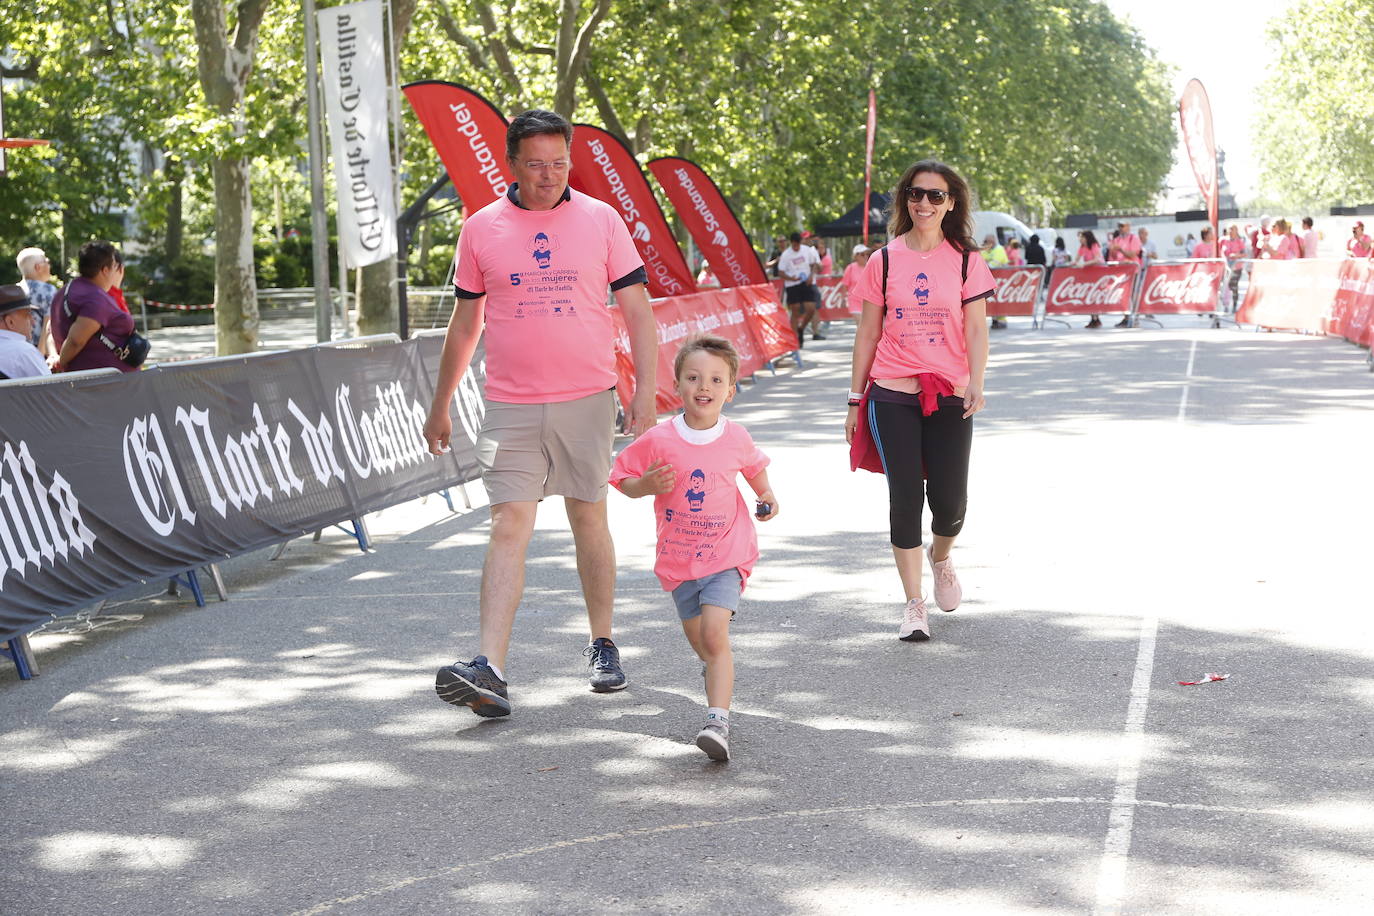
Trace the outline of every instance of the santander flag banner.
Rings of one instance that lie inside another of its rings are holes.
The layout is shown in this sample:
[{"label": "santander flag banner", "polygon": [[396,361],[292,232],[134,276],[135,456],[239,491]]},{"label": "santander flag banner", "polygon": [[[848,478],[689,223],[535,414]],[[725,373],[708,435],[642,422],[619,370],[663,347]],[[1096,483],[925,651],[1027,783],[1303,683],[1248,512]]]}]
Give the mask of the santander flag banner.
[{"label": "santander flag banner", "polygon": [[769,281],[747,234],[712,179],[695,163],[681,157],[662,157],[650,161],[647,166],[662,188],[696,244],[706,256],[723,288],[752,285]]},{"label": "santander flag banner", "polygon": [[494,106],[479,94],[469,88],[450,82],[430,80],[406,84],[403,90],[445,167],[458,195],[467,209],[474,212],[504,194],[514,180],[505,157],[506,120]]},{"label": "santander flag banner", "polygon": [[1188,261],[1181,263],[1153,263],[1145,269],[1137,312],[1141,314],[1179,314],[1216,312],[1218,305],[1219,293],[1225,273],[1225,261],[1219,260]]},{"label": "santander flag banner", "polygon": [[1081,314],[1126,313],[1131,311],[1133,282],[1140,265],[1131,262],[1117,264],[1076,267],[1059,267],[1054,270],[1047,293],[1045,314]]},{"label": "santander flag banner", "polygon": [[364,1],[330,8],[317,12],[326,116],[334,165],[338,202],[338,235],[346,267],[352,269],[378,263],[397,253],[396,206],[390,145],[390,122],[383,48],[383,12],[381,0]]},{"label": "santander flag banner", "polygon": [[1043,283],[1044,267],[1040,265],[991,268],[997,290],[986,305],[987,315],[996,317],[1019,316],[1034,316],[1040,289]]},{"label": "santander flag banner", "polygon": [[697,291],[694,279],[642,170],[630,151],[613,135],[592,125],[576,124],[574,131],[570,184],[576,189],[611,205],[623,218],[645,264],[650,295],[656,298],[683,295]]},{"label": "santander flag banner", "polygon": [[1182,95],[1179,108],[1181,128],[1192,168],[1208,209],[1209,221],[1214,228],[1214,238],[1218,220],[1219,196],[1216,149],[1210,104],[1205,88],[1199,80],[1193,78],[1187,84]]}]

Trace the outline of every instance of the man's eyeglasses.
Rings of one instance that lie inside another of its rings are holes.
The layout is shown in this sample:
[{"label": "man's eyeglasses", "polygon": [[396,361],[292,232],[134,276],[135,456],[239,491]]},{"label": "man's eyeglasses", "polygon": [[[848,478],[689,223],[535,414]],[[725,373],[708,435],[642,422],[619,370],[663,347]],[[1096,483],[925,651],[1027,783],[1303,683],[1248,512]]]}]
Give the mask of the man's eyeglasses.
[{"label": "man's eyeglasses", "polygon": [[950,192],[944,190],[913,187],[904,188],[904,194],[909,201],[919,202],[923,196],[931,203],[937,205],[942,204],[951,197]]},{"label": "man's eyeglasses", "polygon": [[526,161],[522,164],[526,169],[534,171],[541,171],[547,168],[557,172],[567,171],[570,165],[569,161],[565,159],[560,159],[546,162],[541,160]]}]

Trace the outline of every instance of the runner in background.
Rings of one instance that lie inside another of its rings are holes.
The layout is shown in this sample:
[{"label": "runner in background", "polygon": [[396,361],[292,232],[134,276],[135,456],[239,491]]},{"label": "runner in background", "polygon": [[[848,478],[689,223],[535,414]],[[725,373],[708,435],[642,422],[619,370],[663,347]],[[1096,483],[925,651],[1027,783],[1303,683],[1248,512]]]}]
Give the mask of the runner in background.
[{"label": "runner in background", "polygon": [[[871,257],[862,277],[863,316],[855,336],[845,434],[852,448],[851,465],[869,467],[864,441],[873,443],[889,488],[889,529],[894,559],[906,598],[897,638],[912,641],[931,638],[922,580],[923,559],[932,563],[935,605],[948,612],[959,606],[962,591],[949,553],[965,519],[973,415],[985,407],[983,384],[988,355],[986,301],[995,291],[995,282],[972,237],[971,193],[965,181],[946,164],[924,159],[910,166],[897,184],[886,252]],[[922,514],[927,498],[931,508],[932,544],[922,551]]]},{"label": "runner in background", "polygon": [[819,258],[814,247],[802,244],[803,238],[801,232],[793,232],[789,238],[790,245],[778,256],[777,271],[784,279],[784,299],[791,316],[791,325],[797,336],[799,348],[804,346],[804,332],[817,308],[818,296],[813,282],[819,267]]},{"label": "runner in background", "polygon": [[568,188],[572,126],[551,111],[533,110],[516,115],[507,130],[506,155],[515,180],[505,194],[466,219],[455,255],[455,307],[444,344],[434,398],[423,433],[431,454],[447,452],[451,434],[450,403],[485,329],[486,377],[485,414],[475,447],[491,505],[491,534],[481,577],[479,655],[438,669],[435,689],[441,699],[489,718],[511,713],[504,668],[515,615],[523,594],[526,556],[540,500],[562,495],[572,534],[592,642],[582,652],[590,658],[592,691],[621,690],[627,683],[611,633],[616,564],[605,504],[616,413],[614,350],[615,323],[607,304],[609,287],[628,327],[637,384],[626,422],[636,436],[655,422],[656,329],[646,290],[646,272],[623,220],[611,206]]}]

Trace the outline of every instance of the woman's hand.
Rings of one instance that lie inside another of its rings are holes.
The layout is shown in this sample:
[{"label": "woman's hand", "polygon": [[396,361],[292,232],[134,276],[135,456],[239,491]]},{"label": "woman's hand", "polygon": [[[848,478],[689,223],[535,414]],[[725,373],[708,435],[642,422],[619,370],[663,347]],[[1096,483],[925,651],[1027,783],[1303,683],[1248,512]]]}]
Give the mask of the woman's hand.
[{"label": "woman's hand", "polygon": [[847,444],[852,444],[858,421],[858,406],[849,406],[847,415],[844,426],[846,440]]},{"label": "woman's hand", "polygon": [[966,387],[964,398],[965,413],[963,413],[962,418],[967,419],[977,412],[985,408],[986,402],[981,387],[971,384]]}]

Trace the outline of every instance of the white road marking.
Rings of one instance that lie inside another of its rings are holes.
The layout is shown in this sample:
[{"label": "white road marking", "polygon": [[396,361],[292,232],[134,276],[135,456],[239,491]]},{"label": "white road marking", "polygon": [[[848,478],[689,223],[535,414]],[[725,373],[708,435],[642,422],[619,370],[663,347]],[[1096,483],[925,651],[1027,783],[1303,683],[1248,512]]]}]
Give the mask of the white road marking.
[{"label": "white road marking", "polygon": [[1186,380],[1192,378],[1198,341],[1194,339],[1191,344],[1188,362],[1185,372],[1185,381],[1181,395],[1177,418],[1177,422],[1181,423],[1185,421],[1189,393],[1190,383]]},{"label": "white road marking", "polygon": [[1132,682],[1114,793],[1108,817],[1108,827],[1099,873],[1094,913],[1098,916],[1109,916],[1120,913],[1125,893],[1125,882],[1132,833],[1140,766],[1144,750],[1144,729],[1148,705],[1158,627],[1158,617],[1142,618],[1136,666]]}]

